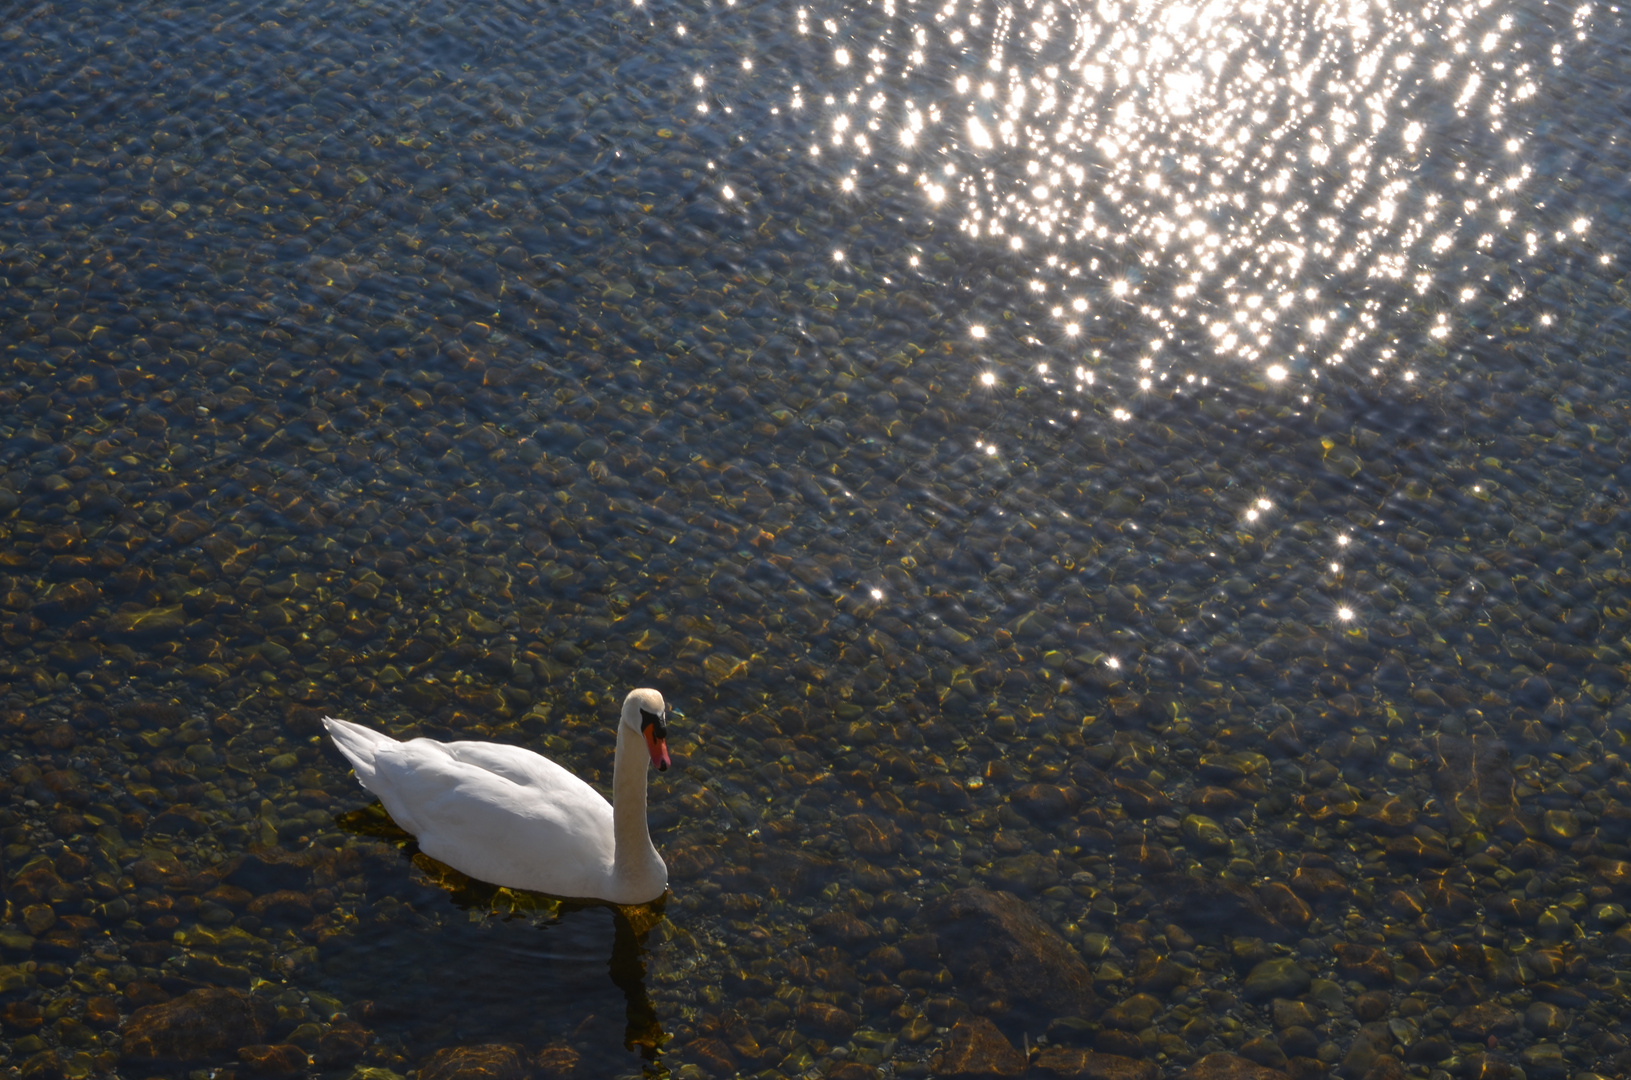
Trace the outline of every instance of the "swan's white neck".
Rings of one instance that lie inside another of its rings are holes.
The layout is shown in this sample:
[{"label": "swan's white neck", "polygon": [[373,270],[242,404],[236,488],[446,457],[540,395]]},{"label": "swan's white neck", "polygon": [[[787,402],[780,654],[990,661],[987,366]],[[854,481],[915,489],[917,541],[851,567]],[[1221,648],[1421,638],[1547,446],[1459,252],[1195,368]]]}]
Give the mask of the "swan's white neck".
[{"label": "swan's white neck", "polygon": [[619,890],[634,898],[625,902],[639,903],[654,899],[666,888],[666,867],[651,842],[647,818],[647,794],[648,754],[642,737],[625,723],[619,722],[613,781],[614,854],[613,877]]}]

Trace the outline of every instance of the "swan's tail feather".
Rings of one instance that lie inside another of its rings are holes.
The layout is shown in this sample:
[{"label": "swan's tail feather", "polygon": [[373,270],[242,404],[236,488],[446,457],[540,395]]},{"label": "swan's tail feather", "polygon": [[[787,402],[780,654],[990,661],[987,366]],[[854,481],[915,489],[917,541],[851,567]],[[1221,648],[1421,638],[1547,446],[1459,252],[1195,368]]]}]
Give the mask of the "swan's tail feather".
[{"label": "swan's tail feather", "polygon": [[357,724],[330,717],[324,717],[323,722],[335,744],[351,763],[360,784],[366,789],[371,790],[376,771],[374,761],[376,754],[381,747],[397,742],[388,736]]}]

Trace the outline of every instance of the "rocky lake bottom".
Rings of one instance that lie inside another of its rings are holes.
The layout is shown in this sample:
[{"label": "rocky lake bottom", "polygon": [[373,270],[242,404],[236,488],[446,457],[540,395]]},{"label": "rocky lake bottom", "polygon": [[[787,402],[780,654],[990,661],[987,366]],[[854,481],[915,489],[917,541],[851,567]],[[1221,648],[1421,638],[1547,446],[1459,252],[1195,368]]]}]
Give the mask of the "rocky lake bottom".
[{"label": "rocky lake bottom", "polygon": [[[0,1069],[19,1080],[161,1077],[192,1080],[551,1080],[558,1077],[1056,1077],[1101,1080],[1586,1080],[1631,1074],[1631,645],[1631,410],[1625,286],[1599,246],[1565,230],[1548,256],[1496,241],[1467,264],[1529,285],[1528,300],[1471,302],[1463,342],[1420,336],[1421,379],[1279,382],[1241,367],[1151,390],[1128,352],[1141,316],[1104,291],[1083,344],[1044,344],[1050,307],[1001,254],[922,214],[910,181],[887,176],[853,199],[843,177],[692,108],[690,73],[755,47],[760,69],[805,62],[768,4],[696,15],[688,39],[650,29],[639,5],[403,9],[378,3],[80,4],[44,3],[0,29],[0,1041]],[[357,785],[320,728],[329,713],[398,735],[514,741],[608,785],[617,702],[643,684],[673,701],[672,770],[651,780],[651,825],[673,883],[662,905],[625,912],[490,888],[424,858]],[[1562,192],[1623,216],[1625,57],[1614,22],[1535,101]]]}]

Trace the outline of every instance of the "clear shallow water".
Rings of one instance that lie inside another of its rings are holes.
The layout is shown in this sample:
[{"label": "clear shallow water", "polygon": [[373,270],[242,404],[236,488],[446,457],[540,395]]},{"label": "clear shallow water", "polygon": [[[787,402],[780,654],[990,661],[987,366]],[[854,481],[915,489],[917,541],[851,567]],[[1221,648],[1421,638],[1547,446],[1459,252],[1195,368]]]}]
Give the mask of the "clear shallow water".
[{"label": "clear shallow water", "polygon": [[[285,1010],[256,1038],[315,1052],[314,1071],[427,1068],[448,1047],[513,1043],[538,1072],[923,1073],[960,1017],[990,1015],[1014,1047],[1091,1046],[1176,1074],[1209,1052],[1238,1052],[1292,1073],[1624,1072],[1625,732],[1624,302],[1625,80],[1621,13],[1601,6],[1166,8],[315,6],[39,7],[0,31],[5,581],[5,1054],[30,1077],[142,1071],[129,1019],[142,1003],[208,986],[250,990]],[[676,770],[653,782],[653,824],[675,892],[641,952],[604,911],[477,918],[509,900],[437,887],[390,842],[338,819],[366,803],[314,726],[325,711],[408,733],[520,740],[606,782],[614,702],[641,683],[678,702]],[[1097,1004],[1063,1012],[965,966],[939,896],[970,885],[1015,893],[1089,965]],[[320,1040],[353,1022],[370,1042],[361,1063]],[[159,1069],[251,1066],[231,1046]]]}]

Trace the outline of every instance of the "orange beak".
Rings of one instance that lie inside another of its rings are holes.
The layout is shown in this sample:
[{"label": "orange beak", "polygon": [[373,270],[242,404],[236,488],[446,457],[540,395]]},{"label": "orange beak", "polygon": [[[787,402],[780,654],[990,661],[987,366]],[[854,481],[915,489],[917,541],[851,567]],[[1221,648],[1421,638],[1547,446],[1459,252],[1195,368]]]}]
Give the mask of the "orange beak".
[{"label": "orange beak", "polygon": [[659,772],[666,771],[671,763],[666,744],[666,739],[655,734],[655,725],[647,725],[642,731],[652,763]]}]

